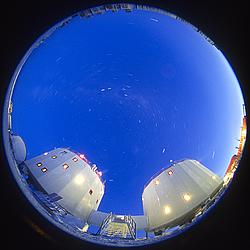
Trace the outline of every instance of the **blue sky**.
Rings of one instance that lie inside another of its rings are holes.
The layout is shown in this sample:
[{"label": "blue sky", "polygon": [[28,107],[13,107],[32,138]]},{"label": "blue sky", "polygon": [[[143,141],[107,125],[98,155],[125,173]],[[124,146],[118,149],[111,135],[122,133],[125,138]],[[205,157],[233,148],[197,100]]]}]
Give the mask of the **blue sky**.
[{"label": "blue sky", "polygon": [[109,12],[86,19],[76,17],[67,25],[53,33],[39,48],[35,49],[25,64],[18,78],[13,97],[13,131],[23,137],[28,151],[28,159],[57,147],[68,147],[85,154],[91,162],[96,163],[106,181],[105,193],[99,209],[103,211],[124,214],[142,214],[141,196],[144,186],[151,176],[161,169],[170,165],[170,160],[177,160],[185,158],[192,158],[198,160],[217,174],[223,176],[231,157],[236,151],[242,118],[242,109],[243,99],[239,84],[230,66],[220,51],[210,44],[190,26],[165,15],[155,12],[134,10],[130,13],[120,11],[116,13]]}]

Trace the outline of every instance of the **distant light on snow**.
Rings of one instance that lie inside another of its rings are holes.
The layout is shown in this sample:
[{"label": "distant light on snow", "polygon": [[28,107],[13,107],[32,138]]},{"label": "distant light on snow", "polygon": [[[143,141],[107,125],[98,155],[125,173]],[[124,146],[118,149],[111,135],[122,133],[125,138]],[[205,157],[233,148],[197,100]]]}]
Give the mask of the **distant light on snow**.
[{"label": "distant light on snow", "polygon": [[162,153],[165,153],[165,150],[167,149],[163,148]]},{"label": "distant light on snow", "polygon": [[174,160],[170,160],[170,163],[174,162],[172,161]]},{"label": "distant light on snow", "polygon": [[100,90],[101,92],[105,91],[105,88],[104,88]]}]

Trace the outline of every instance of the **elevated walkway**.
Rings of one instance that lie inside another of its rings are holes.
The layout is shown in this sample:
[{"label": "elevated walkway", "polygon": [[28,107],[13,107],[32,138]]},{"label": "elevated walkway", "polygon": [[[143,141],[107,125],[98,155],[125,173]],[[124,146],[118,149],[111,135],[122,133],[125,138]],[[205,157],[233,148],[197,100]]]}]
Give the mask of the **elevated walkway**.
[{"label": "elevated walkway", "polygon": [[103,236],[114,237],[130,239],[135,239],[136,237],[136,224],[134,220],[133,220],[131,216],[113,215],[111,212],[103,221],[103,222],[98,232],[98,234]]},{"label": "elevated walkway", "polygon": [[[93,210],[90,215],[87,221],[88,224],[100,227],[102,226],[104,221],[111,213],[107,213],[99,211]],[[148,220],[146,216],[144,215],[140,215],[136,216],[130,216],[133,221],[134,221],[136,225],[136,229],[139,230],[146,230],[148,227]],[[125,216],[123,215],[115,215],[118,217]]]}]

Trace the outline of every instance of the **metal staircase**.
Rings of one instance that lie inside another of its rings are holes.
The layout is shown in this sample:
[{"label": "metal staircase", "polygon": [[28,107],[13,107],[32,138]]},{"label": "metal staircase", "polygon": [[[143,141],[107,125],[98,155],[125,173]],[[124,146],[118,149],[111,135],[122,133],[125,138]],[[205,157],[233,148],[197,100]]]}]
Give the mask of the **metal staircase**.
[{"label": "metal staircase", "polygon": [[131,216],[127,216],[113,215],[111,212],[103,221],[101,226],[98,232],[98,234],[104,236],[121,238],[128,239],[135,239],[136,237],[136,224],[134,221]]}]

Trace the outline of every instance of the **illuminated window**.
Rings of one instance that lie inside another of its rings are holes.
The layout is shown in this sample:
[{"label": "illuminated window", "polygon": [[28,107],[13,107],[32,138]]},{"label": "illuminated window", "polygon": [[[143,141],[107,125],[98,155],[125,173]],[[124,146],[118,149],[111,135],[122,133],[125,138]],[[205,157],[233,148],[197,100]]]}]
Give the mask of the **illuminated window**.
[{"label": "illuminated window", "polygon": [[40,162],[36,164],[39,168],[40,167],[42,166],[42,163]]},{"label": "illuminated window", "polygon": [[48,155],[50,153],[46,152],[45,151],[44,155]]},{"label": "illuminated window", "polygon": [[44,174],[48,169],[44,167],[44,168],[41,169],[41,170]]},{"label": "illuminated window", "polygon": [[93,194],[93,190],[91,188],[89,191],[90,196],[91,195]]},{"label": "illuminated window", "polygon": [[171,170],[169,170],[167,171],[168,175],[172,175],[173,173],[173,171]]},{"label": "illuminated window", "polygon": [[50,157],[53,159],[56,159],[57,157],[58,156],[54,155]]},{"label": "illuminated window", "polygon": [[191,199],[191,195],[187,193],[186,192],[183,196],[183,197],[185,201],[190,201]]},{"label": "illuminated window", "polygon": [[156,185],[159,185],[160,183],[159,179],[158,178],[155,182]]},{"label": "illuminated window", "polygon": [[79,161],[78,160],[78,158],[74,157],[72,160],[75,162]]},{"label": "illuminated window", "polygon": [[69,166],[69,165],[65,163],[64,165],[63,163],[63,167],[65,170],[70,167]]}]

